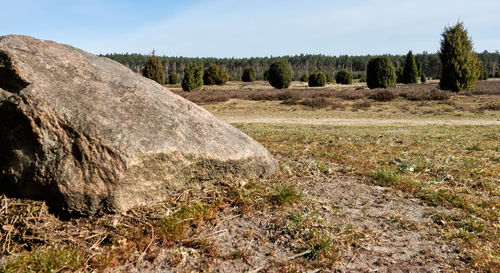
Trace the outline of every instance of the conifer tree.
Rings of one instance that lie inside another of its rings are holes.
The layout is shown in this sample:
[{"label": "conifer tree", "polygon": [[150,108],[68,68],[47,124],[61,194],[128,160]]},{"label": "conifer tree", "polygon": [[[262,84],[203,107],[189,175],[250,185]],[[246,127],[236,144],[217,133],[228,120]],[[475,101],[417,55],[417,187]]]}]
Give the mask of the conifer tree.
[{"label": "conifer tree", "polygon": [[291,83],[292,79],[291,69],[289,63],[285,59],[281,59],[276,61],[272,63],[269,69],[269,76],[268,74],[270,85],[278,89],[285,89],[289,87]]},{"label": "conifer tree", "polygon": [[427,79],[427,76],[426,78],[425,74],[422,73],[420,77],[420,79],[421,83],[425,83]]},{"label": "conifer tree", "polygon": [[396,75],[396,82],[399,83],[404,83],[404,77],[403,70],[404,72],[404,67],[397,67],[395,71]]},{"label": "conifer tree", "polygon": [[163,85],[165,82],[165,78],[164,76],[162,63],[160,59],[156,56],[155,55],[155,51],[153,50],[151,55],[147,57],[144,67],[142,72],[143,76],[153,80]]},{"label": "conifer tree", "polygon": [[370,89],[377,88],[381,88],[396,87],[396,74],[395,69],[389,57],[390,56],[382,56],[380,57],[374,57],[368,62],[367,71],[367,84]]},{"label": "conifer tree", "polygon": [[205,85],[215,85],[213,84],[220,85],[224,85],[229,79],[229,74],[220,66],[216,64],[211,64],[205,71],[203,76],[203,80]]},{"label": "conifer tree", "polygon": [[326,85],[326,76],[323,72],[319,71],[315,71],[309,75],[308,81],[308,85],[311,87],[321,87]]},{"label": "conifer tree", "polygon": [[189,91],[200,90],[203,85],[203,69],[201,66],[194,64],[189,64],[184,70],[184,77],[182,81],[182,87],[184,91]]},{"label": "conifer tree", "polygon": [[332,73],[330,72],[323,72],[325,75],[327,84],[328,83],[333,83],[335,82],[335,78],[334,78]]},{"label": "conifer tree", "polygon": [[244,69],[241,79],[245,82],[251,82],[255,81],[256,77],[255,71],[253,67],[248,67]]},{"label": "conifer tree", "polygon": [[270,80],[269,79],[269,69],[268,69],[264,71],[263,75],[263,79],[266,81]]},{"label": "conifer tree", "polygon": [[481,74],[481,66],[477,57],[473,50],[473,44],[462,22],[458,22],[456,25],[449,27],[445,27],[442,36],[441,46],[439,54],[442,67],[440,82],[440,88],[444,90],[450,90],[456,92],[463,90],[470,90],[474,88]]},{"label": "conifer tree", "polygon": [[418,73],[418,69],[413,55],[411,49],[407,54],[406,58],[406,62],[403,71],[403,83],[408,84],[413,83],[417,83],[419,74]]},{"label": "conifer tree", "polygon": [[168,83],[171,84],[177,84],[178,82],[178,77],[177,73],[173,72],[171,72],[168,76]]},{"label": "conifer tree", "polygon": [[335,79],[338,84],[343,84],[345,85],[352,84],[352,76],[350,72],[344,69],[337,72]]}]

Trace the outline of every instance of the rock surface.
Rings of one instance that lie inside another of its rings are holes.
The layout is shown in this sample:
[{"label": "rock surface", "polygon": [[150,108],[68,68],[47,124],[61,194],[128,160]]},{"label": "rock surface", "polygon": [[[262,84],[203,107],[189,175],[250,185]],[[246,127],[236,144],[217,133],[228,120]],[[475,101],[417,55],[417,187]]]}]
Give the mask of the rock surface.
[{"label": "rock surface", "polygon": [[277,161],[260,144],[228,124],[218,120],[202,108],[172,93],[162,86],[133,72],[118,63],[106,58],[96,56],[70,46],[24,36],[10,35],[0,38],[0,192],[13,196],[46,200],[50,207],[60,212],[81,215],[92,215],[105,212],[122,212],[134,206],[162,200],[179,189],[194,186],[230,176],[254,178],[270,175],[278,169]]}]

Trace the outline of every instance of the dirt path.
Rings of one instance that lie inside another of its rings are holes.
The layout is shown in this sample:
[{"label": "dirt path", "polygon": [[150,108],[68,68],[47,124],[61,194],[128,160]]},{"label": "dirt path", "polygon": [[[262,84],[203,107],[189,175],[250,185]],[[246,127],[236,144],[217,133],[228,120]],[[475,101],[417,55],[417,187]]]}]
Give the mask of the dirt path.
[{"label": "dirt path", "polygon": [[411,126],[434,125],[447,125],[451,126],[474,125],[490,126],[495,125],[500,126],[500,119],[495,120],[493,119],[475,119],[471,120],[463,119],[397,119],[380,119],[358,118],[353,119],[345,118],[347,119],[337,118],[292,118],[287,117],[283,118],[267,117],[245,117],[219,116],[217,117],[229,123],[254,123],[277,124],[293,124],[316,125],[326,125],[349,126],[368,126],[372,125],[377,126],[386,126],[390,125],[399,126]]}]

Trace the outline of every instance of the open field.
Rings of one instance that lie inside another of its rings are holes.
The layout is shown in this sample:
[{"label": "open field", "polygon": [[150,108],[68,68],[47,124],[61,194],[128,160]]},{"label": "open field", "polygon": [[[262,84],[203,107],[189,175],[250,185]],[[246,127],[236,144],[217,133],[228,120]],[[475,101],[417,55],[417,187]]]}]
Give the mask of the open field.
[{"label": "open field", "polygon": [[276,176],[260,181],[218,181],[211,187],[200,184],[179,193],[163,203],[131,210],[127,214],[63,221],[49,214],[44,203],[2,197],[0,204],[0,244],[3,262],[0,272],[48,271],[157,272],[218,272],[330,272],[336,269],[342,272],[456,272],[500,272],[499,208],[500,202],[500,81],[481,82],[475,91],[457,94],[435,92],[436,84],[400,86],[392,90],[395,96],[386,102],[375,94],[381,90],[367,90],[362,83],[351,86],[332,85],[325,88],[306,88],[303,83],[294,83],[290,91],[273,90],[263,82],[249,84],[235,83],[199,92],[181,93],[218,117],[231,123],[264,145],[280,162],[281,170]]}]

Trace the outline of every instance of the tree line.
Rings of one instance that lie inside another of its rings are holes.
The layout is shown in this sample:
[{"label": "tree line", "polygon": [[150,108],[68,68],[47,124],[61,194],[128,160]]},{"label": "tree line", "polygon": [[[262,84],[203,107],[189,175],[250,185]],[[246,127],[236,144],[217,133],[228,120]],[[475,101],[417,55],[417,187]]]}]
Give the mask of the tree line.
[{"label": "tree line", "polygon": [[[257,80],[263,80],[265,71],[269,68],[272,63],[278,59],[283,59],[287,60],[291,67],[293,80],[299,80],[304,74],[308,74],[314,71],[322,71],[327,74],[334,75],[341,70],[347,70],[352,74],[353,78],[358,79],[364,77],[366,72],[369,60],[374,56],[369,55],[361,56],[350,56],[346,55],[336,56],[305,54],[300,55],[276,57],[227,58],[195,57],[180,57],[158,56],[163,66],[164,74],[167,75],[173,72],[183,77],[184,68],[191,64],[196,64],[206,68],[213,64],[221,66],[224,70],[228,72],[230,80],[240,80],[245,68],[252,67],[255,69],[255,75]],[[428,77],[437,78],[441,75],[441,64],[438,53],[430,53],[424,52],[419,54],[414,55],[417,63],[421,63],[422,72]],[[137,72],[141,72],[146,64],[147,55],[137,54],[120,54],[115,53],[111,54],[100,55],[114,60],[128,67]],[[492,52],[485,51],[477,54],[483,65],[483,69],[491,77],[500,71],[500,54],[498,51]],[[396,68],[403,67],[406,61],[406,55],[389,55],[391,61]]]}]

